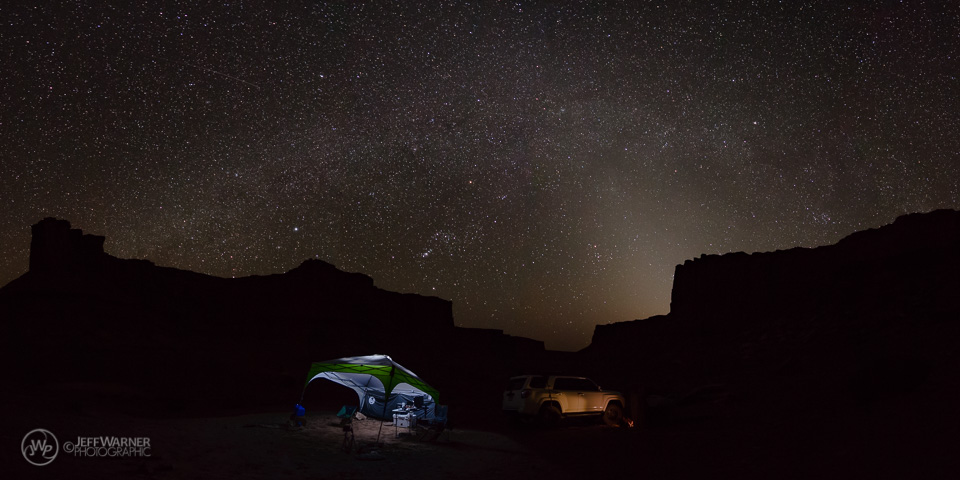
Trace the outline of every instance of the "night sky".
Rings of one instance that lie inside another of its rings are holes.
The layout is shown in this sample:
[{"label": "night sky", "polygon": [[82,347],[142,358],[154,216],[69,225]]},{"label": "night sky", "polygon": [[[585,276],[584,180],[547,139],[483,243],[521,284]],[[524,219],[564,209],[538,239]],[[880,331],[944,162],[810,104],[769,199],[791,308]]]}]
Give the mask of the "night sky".
[{"label": "night sky", "polygon": [[891,223],[898,215],[960,206],[960,3],[947,1],[616,2],[403,2],[165,2],[43,1],[0,9],[0,286],[27,272],[30,225],[47,216],[63,217],[86,232],[105,236],[108,254],[226,277],[285,272],[311,257],[372,277],[380,288],[452,299],[456,325],[497,329],[546,341],[549,349],[580,349],[588,344],[595,325],[668,313],[674,266],[704,253],[749,252],[831,244],[852,232]]}]

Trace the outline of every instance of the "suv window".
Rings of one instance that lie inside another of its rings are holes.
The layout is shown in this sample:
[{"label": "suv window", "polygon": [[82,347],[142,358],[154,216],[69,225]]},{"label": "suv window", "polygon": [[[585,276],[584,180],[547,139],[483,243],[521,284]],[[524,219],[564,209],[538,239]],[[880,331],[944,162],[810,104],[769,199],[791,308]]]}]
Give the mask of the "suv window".
[{"label": "suv window", "polygon": [[598,387],[591,380],[580,378],[556,378],[554,382],[554,389],[558,390],[579,391],[598,391]]},{"label": "suv window", "polygon": [[529,388],[538,389],[546,388],[546,382],[547,378],[543,376],[531,376],[529,384]]},{"label": "suv window", "polygon": [[584,391],[601,391],[600,387],[590,379],[584,379],[578,379],[580,386],[579,390]]},{"label": "suv window", "polygon": [[577,380],[573,378],[556,378],[554,381],[554,389],[559,390],[576,390],[575,380]]},{"label": "suv window", "polygon": [[508,391],[512,391],[519,390],[523,388],[526,381],[526,377],[522,377],[518,378],[514,378],[509,380],[506,389]]}]

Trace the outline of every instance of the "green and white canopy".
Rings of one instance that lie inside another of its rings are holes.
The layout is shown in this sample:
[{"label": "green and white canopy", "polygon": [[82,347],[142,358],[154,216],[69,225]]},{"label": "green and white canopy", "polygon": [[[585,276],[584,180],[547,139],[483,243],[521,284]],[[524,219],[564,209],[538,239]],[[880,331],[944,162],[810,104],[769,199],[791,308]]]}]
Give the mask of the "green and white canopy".
[{"label": "green and white canopy", "polygon": [[312,364],[305,385],[318,378],[323,378],[350,388],[357,392],[361,404],[366,395],[376,393],[387,399],[392,392],[408,395],[423,395],[434,402],[439,404],[439,392],[422,380],[416,374],[393,361],[388,355],[369,355],[367,356],[345,357]]}]

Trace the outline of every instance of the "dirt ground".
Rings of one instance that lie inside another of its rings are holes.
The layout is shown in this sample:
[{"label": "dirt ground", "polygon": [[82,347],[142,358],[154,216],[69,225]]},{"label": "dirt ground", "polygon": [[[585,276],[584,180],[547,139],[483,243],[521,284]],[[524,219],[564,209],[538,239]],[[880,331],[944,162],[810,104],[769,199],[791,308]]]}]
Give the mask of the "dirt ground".
[{"label": "dirt ground", "polygon": [[[415,439],[415,432],[373,419],[354,421],[354,448],[348,453],[343,450],[343,430],[334,412],[308,412],[306,425],[297,429],[288,425],[289,411],[211,418],[145,419],[107,414],[30,414],[14,419],[12,428],[5,428],[3,434],[3,461],[6,478],[133,478],[156,479],[205,478],[242,479],[270,478],[359,479],[375,478],[406,479],[450,479],[539,477],[547,472],[562,477],[563,471],[516,441],[501,433],[470,429],[446,430],[431,441]],[[77,457],[63,451],[64,442],[78,442],[77,438],[94,436],[149,437],[149,457]],[[35,428],[43,428],[55,434],[62,448],[54,461],[44,466],[29,465],[18,451],[24,434]]]},{"label": "dirt ground", "polygon": [[[0,449],[0,478],[237,479],[281,478],[334,479],[476,479],[691,478],[785,479],[832,478],[953,478],[960,467],[954,427],[958,422],[924,414],[932,409],[918,408],[915,400],[904,399],[870,411],[840,413],[829,417],[786,417],[771,424],[743,417],[675,415],[669,423],[633,428],[605,426],[595,419],[566,419],[559,428],[545,429],[530,425],[510,425],[497,411],[473,412],[458,425],[431,441],[420,441],[392,425],[370,419],[355,422],[355,448],[348,453],[342,450],[343,432],[333,411],[307,411],[307,426],[293,429],[287,424],[290,412],[253,413],[197,418],[145,418],[85,410],[75,412],[6,406]],[[95,436],[149,437],[149,457],[77,457],[63,451],[64,443]],[[55,434],[62,450],[48,466],[29,465],[21,452],[23,437],[34,428],[43,428]],[[382,446],[371,449],[359,448],[376,441],[379,429]]]}]

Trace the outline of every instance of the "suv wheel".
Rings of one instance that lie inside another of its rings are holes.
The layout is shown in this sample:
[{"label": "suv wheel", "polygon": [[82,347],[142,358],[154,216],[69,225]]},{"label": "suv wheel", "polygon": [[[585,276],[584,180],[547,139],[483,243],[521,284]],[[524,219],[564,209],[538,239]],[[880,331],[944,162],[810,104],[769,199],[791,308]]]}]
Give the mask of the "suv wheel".
[{"label": "suv wheel", "polygon": [[560,423],[562,416],[560,409],[553,405],[545,405],[540,409],[539,418],[541,424],[547,427],[555,427]]},{"label": "suv wheel", "polygon": [[622,408],[618,404],[610,403],[606,408],[603,415],[603,419],[606,424],[612,426],[618,426],[622,420],[623,414]]}]

